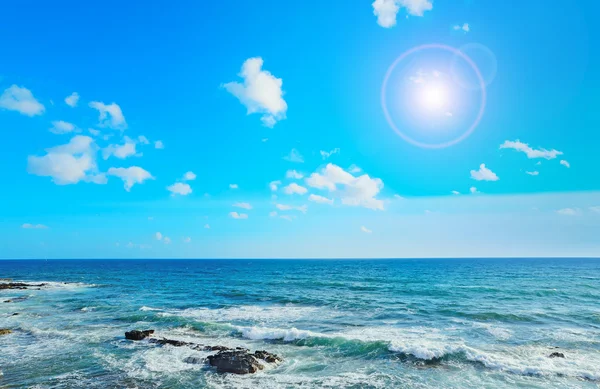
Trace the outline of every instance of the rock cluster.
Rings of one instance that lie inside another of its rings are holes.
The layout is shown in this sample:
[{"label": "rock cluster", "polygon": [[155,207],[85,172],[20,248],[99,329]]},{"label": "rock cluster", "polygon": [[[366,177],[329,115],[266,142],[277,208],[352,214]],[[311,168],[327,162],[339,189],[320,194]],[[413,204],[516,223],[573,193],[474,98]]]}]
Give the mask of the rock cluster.
[{"label": "rock cluster", "polygon": [[0,290],[9,289],[14,289],[23,290],[34,287],[37,288],[45,286],[45,284],[29,284],[16,282],[0,282]]},{"label": "rock cluster", "polygon": [[217,372],[222,373],[247,374],[256,372],[265,368],[261,362],[273,364],[282,362],[282,359],[278,356],[263,350],[252,353],[247,349],[239,347],[234,349],[218,345],[212,346],[163,338],[150,338],[155,330],[133,330],[125,333],[125,338],[131,340],[137,341],[149,338],[147,342],[163,345],[170,345],[176,347],[189,347],[195,350],[202,351],[219,351],[215,354],[208,356],[206,360],[198,357],[187,357],[184,362],[193,364],[197,364],[207,362],[212,366],[216,368]]}]

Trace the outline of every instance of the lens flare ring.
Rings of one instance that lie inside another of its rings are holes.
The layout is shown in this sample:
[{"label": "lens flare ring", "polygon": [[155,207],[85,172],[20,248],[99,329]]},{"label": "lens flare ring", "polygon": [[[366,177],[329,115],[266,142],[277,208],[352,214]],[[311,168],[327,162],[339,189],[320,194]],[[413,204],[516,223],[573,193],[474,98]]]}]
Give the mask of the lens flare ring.
[{"label": "lens flare ring", "polygon": [[[389,68],[384,78],[381,90],[381,103],[387,121],[391,128],[401,137],[408,142],[420,147],[427,148],[445,148],[457,144],[471,135],[479,124],[484,114],[487,98],[485,81],[478,67],[471,58],[461,51],[451,46],[440,44],[427,44],[415,47],[401,54],[392,64]],[[468,129],[463,134],[456,138],[447,142],[435,144],[430,144],[418,141],[410,137],[399,130],[392,119],[387,107],[387,100],[386,95],[388,82],[396,66],[411,55],[420,51],[430,49],[438,49],[447,51],[463,59],[470,67],[474,72],[477,78],[480,88],[481,94],[479,111],[474,121]]]}]

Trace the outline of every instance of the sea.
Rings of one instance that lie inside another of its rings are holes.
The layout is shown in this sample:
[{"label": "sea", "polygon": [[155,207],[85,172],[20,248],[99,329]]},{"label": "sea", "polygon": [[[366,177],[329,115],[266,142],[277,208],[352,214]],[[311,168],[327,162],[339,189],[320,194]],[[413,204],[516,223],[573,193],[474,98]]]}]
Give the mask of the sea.
[{"label": "sea", "polygon": [[[0,328],[12,329],[13,333],[0,336],[0,388],[11,388],[473,388],[600,388],[600,259],[486,259],[284,260],[0,260],[0,278],[47,284],[38,290],[0,290]],[[124,332],[134,329],[155,329],[155,336],[203,344],[266,350],[282,357],[284,362],[250,375],[221,374],[205,364],[186,363],[189,356],[203,358],[210,352],[124,339]],[[565,357],[549,358],[556,351]]]}]

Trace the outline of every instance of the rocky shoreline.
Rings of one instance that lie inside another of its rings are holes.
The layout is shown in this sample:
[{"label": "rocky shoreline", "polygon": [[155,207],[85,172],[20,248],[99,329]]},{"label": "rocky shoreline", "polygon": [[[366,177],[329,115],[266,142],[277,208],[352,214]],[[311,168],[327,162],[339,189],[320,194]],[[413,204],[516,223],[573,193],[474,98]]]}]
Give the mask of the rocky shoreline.
[{"label": "rocky shoreline", "polygon": [[263,350],[258,350],[252,353],[247,349],[239,347],[234,349],[219,345],[213,346],[162,338],[153,338],[154,330],[133,330],[125,333],[125,338],[134,341],[141,341],[146,339],[150,343],[180,347],[188,347],[194,350],[201,351],[219,351],[215,354],[209,355],[206,359],[191,357],[186,358],[184,362],[193,364],[206,363],[216,368],[217,372],[222,373],[247,374],[255,373],[265,368],[265,363],[275,365],[283,361],[281,357]]}]

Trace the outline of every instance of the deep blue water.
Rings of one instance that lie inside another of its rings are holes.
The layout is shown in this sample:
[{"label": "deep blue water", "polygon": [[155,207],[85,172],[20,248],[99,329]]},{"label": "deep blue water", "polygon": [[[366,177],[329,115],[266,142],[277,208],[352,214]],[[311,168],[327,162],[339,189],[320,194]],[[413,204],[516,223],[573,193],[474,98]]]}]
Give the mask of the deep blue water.
[{"label": "deep blue water", "polygon": [[[599,388],[600,382],[600,259],[446,259],[442,260],[329,260],[325,261],[221,260],[0,261],[0,278],[51,283],[40,290],[0,290],[0,300],[27,296],[27,300],[0,304],[0,328],[12,328],[13,334],[0,336],[0,387],[19,388],[476,388]],[[204,365],[184,363],[185,357],[209,355],[186,347],[161,346],[123,340],[125,330],[154,328],[159,336],[213,345],[240,346],[274,352],[285,358],[281,365],[250,376],[220,375]],[[547,358],[554,351],[564,352],[566,358]]]}]

